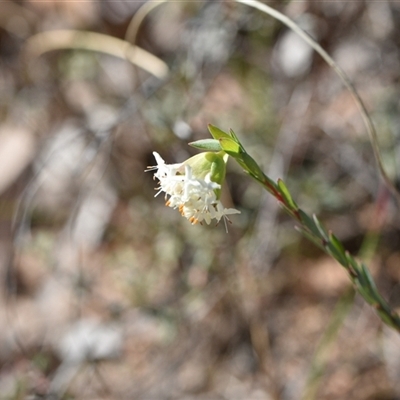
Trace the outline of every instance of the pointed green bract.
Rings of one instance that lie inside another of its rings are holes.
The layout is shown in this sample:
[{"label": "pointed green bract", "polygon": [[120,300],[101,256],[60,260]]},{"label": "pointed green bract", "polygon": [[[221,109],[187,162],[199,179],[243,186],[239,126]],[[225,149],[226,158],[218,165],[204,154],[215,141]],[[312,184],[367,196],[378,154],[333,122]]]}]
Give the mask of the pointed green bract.
[{"label": "pointed green bract", "polygon": [[333,258],[339,262],[342,266],[346,267],[347,265],[347,261],[346,259],[337,249],[330,241],[329,243],[325,245],[325,251]]},{"label": "pointed green bract", "polygon": [[243,148],[242,154],[240,156],[246,166],[246,170],[254,176],[255,176],[258,181],[262,182],[265,180],[265,176],[263,172],[254,159],[246,152],[245,152]]},{"label": "pointed green bract", "polygon": [[348,262],[345,255],[345,250],[342,244],[336,237],[333,233],[329,232],[329,241],[328,245],[330,250],[333,254],[332,255],[339,263],[345,267],[349,266],[348,265]]},{"label": "pointed green bract", "polygon": [[217,152],[222,150],[221,146],[218,140],[214,139],[202,139],[204,140],[200,140],[189,143],[189,145],[193,147],[201,150],[212,151],[217,151]]},{"label": "pointed green bract", "polygon": [[284,183],[281,179],[278,179],[278,187],[281,194],[284,200],[286,205],[288,206],[293,210],[297,210],[298,208],[297,204],[294,201],[288,189]]},{"label": "pointed green bract", "polygon": [[232,137],[233,138],[234,138],[237,143],[241,145],[239,140],[237,136],[233,130],[231,128],[229,132]]},{"label": "pointed green bract", "polygon": [[233,140],[233,139],[229,137],[227,138],[224,137],[219,139],[219,142],[222,149],[224,151],[228,154],[233,157],[235,157],[239,154],[240,150],[240,145]]},{"label": "pointed green bract", "polygon": [[329,236],[330,241],[335,248],[345,257],[345,249],[343,245],[335,235],[331,232],[330,231]]},{"label": "pointed green bract", "polygon": [[208,128],[211,134],[215,139],[219,141],[221,149],[228,154],[234,158],[243,168],[248,174],[261,183],[265,181],[266,177],[256,162],[245,150],[234,131],[230,128],[229,134],[214,126],[210,124]]},{"label": "pointed green bract", "polygon": [[329,240],[327,231],[325,229],[320,222],[315,214],[313,214],[313,219],[316,226],[320,234],[322,239],[326,242],[330,241]]},{"label": "pointed green bract", "polygon": [[317,237],[320,237],[320,234],[318,229],[313,219],[308,216],[303,210],[299,209],[299,211],[298,211],[302,224],[306,227],[307,227],[310,232]]},{"label": "pointed green bract", "polygon": [[371,292],[376,292],[377,290],[375,283],[372,278],[369,271],[366,267],[362,262],[361,267],[361,272]]},{"label": "pointed green bract", "polygon": [[208,126],[209,133],[210,132],[214,139],[218,140],[222,138],[227,138],[231,139],[231,136],[217,127],[210,124]]}]

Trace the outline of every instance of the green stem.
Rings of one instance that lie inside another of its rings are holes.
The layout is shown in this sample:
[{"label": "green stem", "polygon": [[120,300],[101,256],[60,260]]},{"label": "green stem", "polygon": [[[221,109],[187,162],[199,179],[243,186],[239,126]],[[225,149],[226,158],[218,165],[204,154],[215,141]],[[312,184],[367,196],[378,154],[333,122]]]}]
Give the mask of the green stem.
[{"label": "green stem", "polygon": [[381,175],[386,185],[396,200],[398,205],[400,206],[400,195],[396,187],[392,182],[387,173],[383,164],[379,148],[376,130],[363,101],[352,83],[346,74],[341,68],[321,46],[308,34],[304,31],[292,20],[278,11],[256,0],[233,0],[239,3],[255,8],[269,15],[282,23],[292,30],[314,49],[327,63],[335,72],[352,95],[359,109],[368,133],[369,135],[375,159]]}]

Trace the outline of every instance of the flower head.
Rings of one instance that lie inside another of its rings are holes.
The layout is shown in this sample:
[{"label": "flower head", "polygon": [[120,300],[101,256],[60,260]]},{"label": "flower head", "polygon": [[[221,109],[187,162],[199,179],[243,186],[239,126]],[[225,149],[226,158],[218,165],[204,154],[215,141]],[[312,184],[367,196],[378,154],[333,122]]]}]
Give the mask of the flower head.
[{"label": "flower head", "polygon": [[158,153],[153,152],[158,166],[149,167],[147,171],[156,170],[154,176],[159,182],[158,190],[155,196],[158,196],[161,192],[165,192],[166,205],[173,208],[178,208],[182,216],[186,217],[192,224],[205,221],[208,225],[214,218],[218,223],[222,218],[228,219],[227,215],[240,213],[240,211],[230,208],[225,208],[219,200],[221,189],[221,185],[225,177],[225,162],[224,158],[221,154],[209,152],[199,154],[180,164],[166,164]]}]

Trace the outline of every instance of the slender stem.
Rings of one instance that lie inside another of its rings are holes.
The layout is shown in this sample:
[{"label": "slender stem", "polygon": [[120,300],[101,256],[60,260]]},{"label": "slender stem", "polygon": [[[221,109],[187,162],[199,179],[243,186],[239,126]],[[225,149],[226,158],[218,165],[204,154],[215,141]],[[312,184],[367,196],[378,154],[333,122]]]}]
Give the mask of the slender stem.
[{"label": "slender stem", "polygon": [[396,199],[398,206],[400,206],[400,194],[388,175],[384,167],[380,153],[376,130],[363,101],[352,83],[346,74],[341,68],[321,46],[308,34],[304,31],[292,20],[278,11],[256,0],[234,0],[234,1],[257,9],[269,15],[282,23],[292,30],[314,49],[327,63],[334,70],[348,90],[350,91],[358,106],[371,141],[375,159],[381,175],[384,181],[391,193]]}]

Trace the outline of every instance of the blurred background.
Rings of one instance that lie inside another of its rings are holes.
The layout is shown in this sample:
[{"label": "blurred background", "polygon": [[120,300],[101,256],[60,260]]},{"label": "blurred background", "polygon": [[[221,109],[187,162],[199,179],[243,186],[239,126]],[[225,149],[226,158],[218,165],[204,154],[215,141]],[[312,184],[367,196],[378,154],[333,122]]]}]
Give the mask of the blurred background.
[{"label": "blurred background", "polygon": [[[395,307],[400,304],[399,210],[381,183],[366,130],[355,102],[330,68],[300,38],[270,17],[234,1],[42,1],[30,0],[0,3],[0,325],[0,399],[79,399],[208,400],[347,399],[394,400],[400,398],[400,336],[384,327],[372,309],[353,293],[344,269],[301,236],[273,198],[250,180],[232,160],[228,165],[227,182],[221,198],[225,206],[238,208],[242,214],[232,216],[227,234],[223,225],[195,226],[165,205],[162,196],[154,198],[156,182],[145,168],[156,164],[152,152],[156,151],[169,163],[181,162],[197,152],[186,143],[208,137],[207,123],[235,131],[249,152],[273,179],[283,178],[298,204],[309,213],[316,213],[354,255],[359,254],[367,262],[383,295]],[[400,160],[400,3],[393,1],[318,1],[306,0],[268,3],[297,22],[328,51],[349,76],[366,103],[377,128],[384,164],[395,182]],[[134,43],[149,53],[134,53],[125,43]],[[78,30],[82,34],[73,36],[64,30]]]}]

